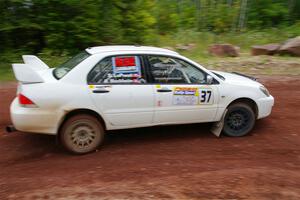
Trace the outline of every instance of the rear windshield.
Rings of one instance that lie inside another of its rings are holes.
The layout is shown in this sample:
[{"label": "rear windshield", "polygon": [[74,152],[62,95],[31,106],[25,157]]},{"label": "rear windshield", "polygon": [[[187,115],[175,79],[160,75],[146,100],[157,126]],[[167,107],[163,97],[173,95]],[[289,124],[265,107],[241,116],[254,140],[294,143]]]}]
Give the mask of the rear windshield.
[{"label": "rear windshield", "polygon": [[90,56],[90,54],[85,51],[83,51],[81,52],[64,63],[58,66],[53,72],[53,74],[56,79],[60,79],[64,76],[72,69],[84,60]]}]

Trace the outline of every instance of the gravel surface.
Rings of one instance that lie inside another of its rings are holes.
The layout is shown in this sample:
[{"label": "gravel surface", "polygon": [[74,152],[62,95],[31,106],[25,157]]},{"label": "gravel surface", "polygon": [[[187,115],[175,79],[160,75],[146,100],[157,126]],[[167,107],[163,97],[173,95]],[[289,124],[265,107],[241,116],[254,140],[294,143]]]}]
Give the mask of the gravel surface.
[{"label": "gravel surface", "polygon": [[95,153],[82,156],[75,156],[67,154],[56,142],[55,137],[17,132],[9,134],[4,133],[4,126],[9,124],[9,104],[15,95],[16,83],[1,84],[0,89],[0,188],[0,199],[134,199],[300,199],[300,77],[276,77],[260,77],[261,81],[268,87],[275,99],[275,105],[272,115],[268,118],[257,121],[255,128],[249,136],[238,138],[221,137],[217,138],[209,132],[209,124],[203,124],[168,126],[126,130],[110,132],[107,136],[104,146]]}]

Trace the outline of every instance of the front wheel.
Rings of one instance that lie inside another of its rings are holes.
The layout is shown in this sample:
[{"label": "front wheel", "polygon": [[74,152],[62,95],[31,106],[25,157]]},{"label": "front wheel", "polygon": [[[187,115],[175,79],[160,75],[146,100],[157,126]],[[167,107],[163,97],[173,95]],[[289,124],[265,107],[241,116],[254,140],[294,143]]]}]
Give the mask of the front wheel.
[{"label": "front wheel", "polygon": [[242,103],[236,103],[234,104],[229,106],[224,121],[224,126],[223,131],[226,135],[234,137],[238,137],[243,136],[247,134],[253,129],[255,122],[255,116],[254,112],[250,106],[246,104]]},{"label": "front wheel", "polygon": [[88,153],[93,151],[103,142],[104,134],[104,130],[102,124],[94,117],[90,115],[84,114],[78,114],[68,119],[62,126],[60,134],[60,138],[61,142],[66,149],[72,153],[79,154],[83,154]]}]

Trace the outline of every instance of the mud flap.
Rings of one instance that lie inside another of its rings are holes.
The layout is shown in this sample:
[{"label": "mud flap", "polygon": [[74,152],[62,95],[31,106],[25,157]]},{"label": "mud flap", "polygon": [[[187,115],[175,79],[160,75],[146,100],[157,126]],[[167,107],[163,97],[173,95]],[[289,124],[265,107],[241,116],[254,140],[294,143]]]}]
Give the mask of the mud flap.
[{"label": "mud flap", "polygon": [[220,135],[224,126],[224,121],[227,111],[227,109],[226,109],[223,114],[221,120],[217,122],[215,122],[210,130],[215,136],[220,137]]}]

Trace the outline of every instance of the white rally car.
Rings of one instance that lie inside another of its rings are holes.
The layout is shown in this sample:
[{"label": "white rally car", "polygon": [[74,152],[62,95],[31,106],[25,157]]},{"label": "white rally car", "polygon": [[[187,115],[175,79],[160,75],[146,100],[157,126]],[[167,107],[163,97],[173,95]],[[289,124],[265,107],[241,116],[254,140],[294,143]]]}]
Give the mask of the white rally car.
[{"label": "white rally car", "polygon": [[222,132],[230,136],[243,136],[250,132],[254,125],[256,120],[270,115],[275,100],[264,86],[251,78],[241,74],[210,71],[198,64],[172,51],[160,48],[139,46],[101,46],[87,49],[56,68],[50,68],[36,56],[23,56],[24,64],[13,64],[13,70],[19,83],[16,97],[12,103],[10,108],[13,125],[8,126],[8,131],[17,130],[25,132],[40,133],[58,135],[62,143],[68,151],[80,154],[94,151],[102,142],[106,130],[124,129],[160,125],[211,122],[216,122],[218,135]]}]

